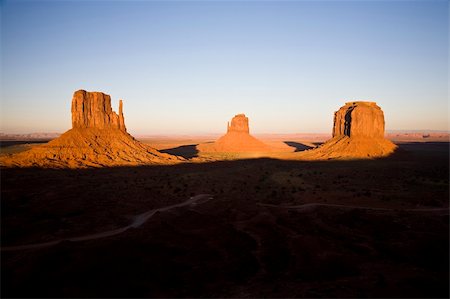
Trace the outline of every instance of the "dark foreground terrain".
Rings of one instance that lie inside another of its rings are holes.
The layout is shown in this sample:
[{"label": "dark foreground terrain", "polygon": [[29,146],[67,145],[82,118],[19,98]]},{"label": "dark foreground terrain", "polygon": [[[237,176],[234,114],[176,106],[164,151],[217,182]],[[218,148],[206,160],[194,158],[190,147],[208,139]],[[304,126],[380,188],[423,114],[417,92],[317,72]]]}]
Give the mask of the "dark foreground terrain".
[{"label": "dark foreground terrain", "polygon": [[[76,170],[25,169],[1,169],[1,297],[449,297],[449,143],[401,144],[397,153],[386,159],[362,161],[307,162],[260,159],[166,166]],[[129,225],[137,214],[183,202],[200,194],[211,194],[213,198],[155,213],[142,225],[112,236],[86,241],[64,241],[40,248],[15,250],[14,246],[42,243],[109,231]]]}]

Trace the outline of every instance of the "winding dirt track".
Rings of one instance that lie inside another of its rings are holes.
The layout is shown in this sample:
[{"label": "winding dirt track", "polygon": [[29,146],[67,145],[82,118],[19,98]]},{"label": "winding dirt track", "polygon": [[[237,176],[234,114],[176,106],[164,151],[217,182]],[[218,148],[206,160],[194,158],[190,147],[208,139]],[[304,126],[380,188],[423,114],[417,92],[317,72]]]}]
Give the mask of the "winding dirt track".
[{"label": "winding dirt track", "polygon": [[[1,247],[1,251],[13,251],[31,249],[35,249],[53,246],[65,241],[75,242],[92,240],[104,238],[120,234],[131,228],[137,228],[144,224],[149,219],[158,212],[162,212],[189,205],[193,205],[206,202],[213,197],[209,194],[201,194],[190,198],[184,202],[160,208],[150,210],[144,213],[135,216],[132,223],[124,227],[108,231],[76,237],[61,239],[49,242],[25,245]],[[275,208],[292,209],[307,211],[320,206],[347,209],[357,209],[381,211],[390,211],[423,212],[449,212],[449,208],[427,208],[405,209],[379,208],[375,207],[347,205],[320,203],[310,203],[299,205],[287,206],[257,203],[257,205],[262,206]]]},{"label": "winding dirt track", "polygon": [[292,206],[288,206],[269,204],[263,204],[259,203],[256,205],[278,208],[290,209],[303,210],[311,210],[317,207],[323,206],[328,207],[332,207],[346,209],[360,209],[367,210],[390,211],[396,211],[417,212],[436,212],[449,211],[449,208],[421,208],[411,209],[381,208],[364,206],[344,205],[337,204],[317,203],[310,203]]},{"label": "winding dirt track", "polygon": [[15,246],[1,247],[1,251],[13,251],[31,249],[35,249],[53,246],[65,241],[75,242],[99,239],[108,237],[120,234],[126,231],[131,228],[137,228],[144,224],[149,219],[158,212],[162,212],[181,207],[189,205],[203,203],[207,201],[213,197],[209,194],[201,194],[189,198],[189,199],[181,203],[168,206],[160,208],[150,210],[144,213],[135,216],[133,222],[127,226],[120,228],[108,231],[76,237],[61,239],[49,242]]}]

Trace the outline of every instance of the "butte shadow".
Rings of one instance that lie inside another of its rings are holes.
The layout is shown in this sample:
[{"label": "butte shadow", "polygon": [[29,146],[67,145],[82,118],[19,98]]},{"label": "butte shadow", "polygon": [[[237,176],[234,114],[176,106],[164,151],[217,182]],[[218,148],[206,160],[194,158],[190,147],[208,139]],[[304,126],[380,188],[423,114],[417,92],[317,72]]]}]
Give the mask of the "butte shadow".
[{"label": "butte shadow", "polygon": [[295,152],[299,152],[303,151],[314,148],[312,147],[298,142],[290,141],[284,141],[285,144],[291,147],[294,147],[295,149],[294,153]]},{"label": "butte shadow", "polygon": [[199,151],[197,149],[198,144],[193,144],[191,145],[184,145],[173,148],[166,149],[162,150],[159,151],[162,153],[166,153],[171,155],[183,157],[184,159],[188,159],[197,158],[198,156]]}]

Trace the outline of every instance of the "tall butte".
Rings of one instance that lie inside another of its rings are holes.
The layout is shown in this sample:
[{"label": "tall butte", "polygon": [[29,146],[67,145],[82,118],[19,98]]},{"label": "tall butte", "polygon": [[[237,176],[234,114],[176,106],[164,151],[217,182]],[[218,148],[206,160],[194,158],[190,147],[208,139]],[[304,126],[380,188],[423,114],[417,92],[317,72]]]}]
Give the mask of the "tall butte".
[{"label": "tall butte", "polygon": [[118,114],[112,110],[110,96],[101,92],[88,92],[84,90],[78,90],[73,95],[71,111],[72,115],[72,128],[57,138],[46,144],[34,147],[28,151],[0,158],[0,165],[10,167],[28,167],[73,168],[98,167],[155,164],[171,164],[177,162],[181,159],[171,155],[162,153],[134,139],[126,130],[123,113],[123,103],[120,99]]},{"label": "tall butte", "polygon": [[87,128],[110,129],[117,129],[126,132],[123,113],[123,103],[121,99],[119,102],[119,114],[116,114],[111,107],[111,99],[109,95],[99,92],[88,92],[84,90],[78,90],[73,94],[71,113],[72,111],[72,128]]},{"label": "tall butte", "polygon": [[272,148],[249,134],[249,121],[245,114],[236,114],[227,125],[227,133],[212,144],[207,143],[198,145],[198,149],[202,152],[230,152],[228,153],[237,152],[269,152],[273,150]]},{"label": "tall butte", "polygon": [[388,156],[394,152],[397,146],[390,141],[384,138],[385,125],[384,114],[380,107],[374,102],[356,101],[354,102],[348,102],[334,114],[334,121],[332,134],[332,138],[319,147],[311,150],[300,153],[299,156],[303,158],[321,159],[358,158],[374,158]]}]

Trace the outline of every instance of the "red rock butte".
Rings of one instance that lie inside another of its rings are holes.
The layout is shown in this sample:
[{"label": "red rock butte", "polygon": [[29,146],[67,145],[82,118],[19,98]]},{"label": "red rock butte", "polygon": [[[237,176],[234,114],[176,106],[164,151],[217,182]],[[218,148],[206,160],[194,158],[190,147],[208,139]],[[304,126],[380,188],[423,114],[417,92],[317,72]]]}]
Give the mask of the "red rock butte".
[{"label": "red rock butte", "polygon": [[252,136],[250,134],[248,117],[243,114],[236,114],[227,125],[227,133],[212,144],[201,144],[197,147],[200,152],[218,152],[227,153],[250,152],[270,152],[274,150],[273,148]]},{"label": "red rock butte", "polygon": [[348,102],[334,114],[333,137],[339,136],[358,137],[380,138],[384,138],[385,125],[383,112],[379,106],[374,102],[368,102],[358,101],[356,102]]},{"label": "red rock butte", "polygon": [[232,132],[239,132],[249,134],[249,124],[248,117],[245,116],[245,114],[238,114],[233,117],[231,121],[231,126],[229,121],[227,127],[227,133]]},{"label": "red rock butte", "polygon": [[80,89],[74,93],[72,101],[72,128],[57,138],[46,144],[34,147],[28,151],[0,158],[0,165],[8,167],[37,167],[60,168],[75,168],[157,164],[171,164],[180,162],[180,158],[167,154],[161,153],[147,145],[135,140],[126,130],[123,113],[123,103],[120,99],[119,108],[119,115],[112,110],[110,96],[101,92],[89,92]]},{"label": "red rock butte", "polygon": [[73,94],[71,113],[72,111],[72,128],[81,128],[118,129],[126,132],[123,113],[123,103],[121,99],[119,102],[119,114],[114,112],[111,107],[111,97],[108,95],[101,92],[89,92],[82,90],[78,90]]},{"label": "red rock butte", "polygon": [[318,148],[306,151],[299,154],[302,158],[312,159],[367,158],[374,158],[387,156],[393,153],[397,147],[390,141],[384,138],[385,125],[384,114],[380,107],[374,102],[357,101],[353,102],[348,102],[334,114],[334,121],[332,134],[332,138]]}]

